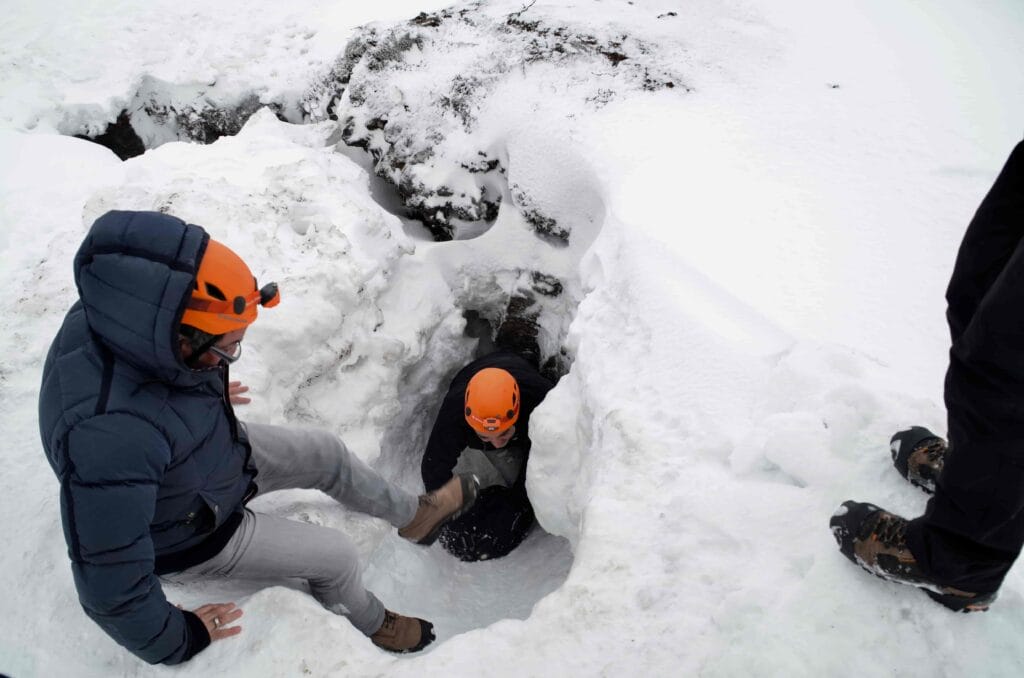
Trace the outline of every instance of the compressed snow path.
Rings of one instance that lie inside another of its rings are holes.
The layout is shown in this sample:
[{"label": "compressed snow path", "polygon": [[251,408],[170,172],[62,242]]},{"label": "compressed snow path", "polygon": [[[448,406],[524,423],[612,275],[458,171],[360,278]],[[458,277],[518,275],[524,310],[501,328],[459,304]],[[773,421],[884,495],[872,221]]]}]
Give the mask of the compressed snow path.
[{"label": "compressed snow path", "polygon": [[[208,675],[243,676],[314,675],[1017,675],[1024,622],[1024,573],[1012,571],[997,605],[984,615],[952,615],[916,591],[881,583],[840,556],[826,525],[843,499],[868,500],[907,515],[919,514],[927,498],[898,478],[889,461],[888,436],[914,422],[944,431],[941,389],[947,343],[942,297],[962,231],[1024,127],[1024,7],[1013,0],[857,3],[753,0],[538,2],[523,15],[586,26],[602,36],[620,29],[659,47],[692,90],[623,91],[599,107],[556,87],[559,69],[502,84],[480,109],[476,141],[501,141],[513,181],[549,212],[574,221],[569,248],[556,249],[535,236],[509,200],[488,232],[474,239],[439,244],[420,240],[375,201],[364,169],[337,150],[334,124],[287,125],[263,110],[238,135],[207,146],[171,143],[124,163],[94,143],[54,135],[72,116],[101,125],[113,119],[144,75],[179,84],[209,81],[272,99],[293,96],[330,66],[356,22],[410,18],[442,3],[383,2],[354,11],[336,3],[147,3],[124,0],[111,4],[17,2],[0,29],[0,370],[2,558],[0,672],[13,676]],[[550,332],[564,341],[573,366],[535,415],[528,486],[544,528],[508,559],[469,565],[401,541],[380,521],[348,512],[316,492],[284,492],[258,500],[259,509],[338,528],[353,537],[366,561],[366,582],[392,608],[435,620],[440,641],[418,657],[387,656],[298,589],[216,581],[166,588],[184,606],[233,599],[246,610],[240,637],[213,645],[179,670],[146,666],[111,642],[78,608],[59,522],[57,484],[40,451],[34,407],[44,352],[75,295],[70,261],[92,219],[111,208],[162,209],[204,226],[239,251],[260,278],[280,281],[285,301],[254,325],[234,375],[254,388],[243,418],[331,429],[396,483],[418,491],[418,457],[445,380],[473,354],[460,312],[500,305],[534,267],[567,283]],[[517,11],[529,3],[491,2],[490,11]]]}]

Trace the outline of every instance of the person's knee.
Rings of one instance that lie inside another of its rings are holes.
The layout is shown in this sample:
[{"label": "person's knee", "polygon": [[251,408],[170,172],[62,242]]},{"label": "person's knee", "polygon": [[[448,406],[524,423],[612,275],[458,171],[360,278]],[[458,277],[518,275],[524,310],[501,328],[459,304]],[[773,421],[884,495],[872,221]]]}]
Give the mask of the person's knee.
[{"label": "person's knee", "polygon": [[359,554],[353,542],[339,532],[330,545],[329,552],[326,556],[322,572],[315,576],[310,578],[310,583],[314,588],[329,589],[341,589],[353,585],[362,585],[361,580],[362,573]]},{"label": "person's knee", "polygon": [[304,453],[309,470],[316,474],[317,482],[317,488],[323,490],[333,485],[344,471],[350,454],[342,441],[334,434],[328,431],[320,429],[313,429],[308,432]]}]

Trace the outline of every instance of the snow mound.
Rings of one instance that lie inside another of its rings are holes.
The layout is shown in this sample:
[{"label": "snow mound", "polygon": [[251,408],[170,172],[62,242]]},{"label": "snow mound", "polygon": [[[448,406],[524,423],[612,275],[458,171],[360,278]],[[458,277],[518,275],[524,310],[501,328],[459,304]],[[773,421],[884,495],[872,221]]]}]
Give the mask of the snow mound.
[{"label": "snow mound", "polygon": [[[53,27],[53,5],[22,2],[1,30],[0,169],[1,318],[0,395],[5,602],[10,612],[0,619],[0,670],[16,676],[141,674],[236,675],[747,675],[1013,674],[1018,661],[1024,572],[1012,571],[993,610],[979,617],[952,616],[917,590],[880,583],[839,555],[826,520],[843,499],[869,500],[908,517],[920,513],[927,498],[897,476],[886,443],[894,430],[917,423],[942,432],[941,377],[948,349],[940,299],[963,228],[1019,134],[1024,110],[1020,3],[996,0],[982,9],[954,2],[807,3],[800,0],[610,0],[464,3],[450,7],[313,2],[292,6],[178,1],[61,6],[63,24]],[[245,607],[245,631],[176,669],[142,667],[78,611],[58,518],[57,486],[39,448],[34,409],[43,354],[74,295],[70,261],[93,217],[114,208],[164,210],[201,224],[239,250],[260,278],[281,282],[284,302],[260,316],[234,373],[258,396],[242,417],[330,429],[394,482],[418,491],[418,458],[447,380],[511,313],[538,327],[543,359],[562,379],[534,415],[528,487],[542,527],[508,558],[470,565],[402,542],[380,521],[352,514],[315,492],[287,492],[260,498],[259,509],[344,530],[367,562],[366,580],[390,608],[435,620],[441,640],[417,657],[387,656],[295,587],[236,582],[167,583],[172,599],[186,605],[229,599]],[[102,129],[154,82],[179,111],[208,86],[212,113],[246,101],[267,104],[209,146],[170,142],[152,129],[154,149],[123,163],[100,146],[54,134]],[[360,30],[344,52],[355,17],[387,19]],[[360,169],[361,146],[390,190]],[[433,233],[399,218],[410,205]]]},{"label": "snow mound", "polygon": [[[463,238],[480,223],[493,224],[502,201],[511,198],[537,233],[558,243],[568,241],[572,229],[545,211],[531,195],[504,178],[510,162],[503,141],[509,127],[533,119],[555,131],[565,127],[577,108],[596,109],[633,92],[686,87],[667,55],[674,45],[651,42],[629,31],[634,23],[581,21],[571,10],[548,3],[541,5],[500,1],[463,3],[398,24],[371,24],[359,31],[332,68],[306,93],[302,105],[313,120],[336,119],[341,123],[344,142],[366,149],[374,157],[376,173],[396,187],[410,216],[422,221],[438,239]],[[554,99],[564,110],[553,118],[535,109]]]}]

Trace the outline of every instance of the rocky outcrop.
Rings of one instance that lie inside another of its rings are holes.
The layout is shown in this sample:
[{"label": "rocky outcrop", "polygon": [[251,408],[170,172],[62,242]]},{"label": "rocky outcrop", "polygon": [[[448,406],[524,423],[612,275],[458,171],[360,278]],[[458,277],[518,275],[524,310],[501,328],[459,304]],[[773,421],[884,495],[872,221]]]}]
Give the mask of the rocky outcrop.
[{"label": "rocky outcrop", "polygon": [[625,92],[685,88],[679,77],[663,67],[656,46],[609,27],[602,31],[573,21],[563,12],[501,0],[465,3],[434,13],[422,13],[407,22],[390,25],[372,24],[359,31],[332,67],[311,86],[300,105],[311,120],[338,119],[345,144],[363,148],[372,156],[376,173],[395,187],[410,217],[421,220],[439,241],[458,237],[464,228],[494,221],[502,200],[513,200],[540,237],[556,245],[567,243],[572,234],[565,226],[531,206],[529,195],[508,186],[501,134],[502,87],[512,81],[530,79],[539,90],[547,90],[592,109],[601,108]]},{"label": "rocky outcrop", "polygon": [[[117,119],[100,132],[80,131],[73,135],[107,146],[123,160],[141,154],[146,150],[170,141],[192,141],[205,144],[211,143],[224,136],[234,136],[254,113],[264,107],[270,107],[280,119],[286,120],[286,105],[276,102],[264,103],[253,91],[243,95],[222,93],[213,85],[168,83],[149,76],[144,76],[130,102],[119,114]],[[294,123],[302,120],[297,116],[291,116]]]}]

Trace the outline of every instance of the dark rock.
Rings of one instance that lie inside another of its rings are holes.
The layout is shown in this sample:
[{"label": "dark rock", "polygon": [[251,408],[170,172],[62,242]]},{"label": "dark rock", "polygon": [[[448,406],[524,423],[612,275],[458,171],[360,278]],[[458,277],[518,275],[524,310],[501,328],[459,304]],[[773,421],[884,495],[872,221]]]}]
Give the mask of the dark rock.
[{"label": "dark rock", "polygon": [[517,185],[513,184],[510,188],[514,203],[518,206],[523,217],[533,228],[538,237],[557,247],[565,247],[569,245],[570,231],[559,225],[555,219],[544,214],[534,204],[532,199]]},{"label": "dark rock", "polygon": [[560,296],[563,291],[563,286],[560,280],[554,276],[542,273],[534,270],[531,274],[531,288],[539,294],[549,297],[555,297]]},{"label": "dark rock", "polygon": [[[488,149],[497,148],[496,139],[477,139],[475,149],[465,143],[479,134],[481,112],[491,95],[510,77],[530,77],[534,65],[554,63],[572,70],[574,75],[551,85],[555,96],[574,96],[599,108],[624,93],[679,88],[679,75],[667,72],[659,47],[627,34],[609,34],[575,21],[568,21],[528,2],[507,15],[507,3],[469,2],[435,12],[423,12],[409,20],[389,26],[375,24],[359,30],[332,67],[304,94],[302,106],[310,120],[336,119],[342,121],[344,143],[365,149],[374,160],[374,173],[394,187],[410,218],[420,219],[437,239],[451,239],[465,224],[496,218],[507,169]],[[556,246],[568,245],[570,230],[535,205],[524,204],[523,214],[539,237]],[[409,53],[420,50],[433,59],[449,59],[470,65],[440,80],[427,60]],[[469,174],[467,182],[442,179],[460,171]],[[543,67],[536,69],[541,78],[551,77]],[[443,180],[450,188],[435,184]]]},{"label": "dark rock", "polygon": [[504,169],[498,159],[488,158],[486,154],[482,152],[477,152],[481,159],[471,162],[465,162],[461,163],[462,167],[471,173],[485,173],[497,170],[504,175]]},{"label": "dark rock", "polygon": [[564,247],[568,246],[570,233],[567,229],[560,227],[555,219],[545,216],[537,210],[533,209],[525,209],[522,213],[527,222],[533,226],[535,233],[541,238],[558,247]]},{"label": "dark rock", "polygon": [[565,350],[561,349],[559,353],[549,356],[540,369],[540,373],[551,382],[557,384],[561,377],[567,375],[571,366],[571,362]]},{"label": "dark rock", "polygon": [[429,27],[437,27],[441,25],[442,17],[436,14],[429,14],[422,12],[411,20],[410,23],[420,26]]},{"label": "dark rock", "polygon": [[617,52],[606,52],[602,51],[601,54],[607,58],[611,62],[613,66],[617,66],[620,62],[630,58],[625,55]]},{"label": "dark rock", "polygon": [[[662,80],[652,76],[649,71],[645,70],[642,85],[643,91],[657,91],[661,89],[673,89],[677,86],[672,80]],[[692,91],[687,85],[681,85],[682,90],[686,92]]]},{"label": "dark rock", "polygon": [[533,270],[531,277],[533,291],[522,291],[510,297],[493,340],[495,347],[515,352],[523,357],[540,370],[544,376],[557,383],[558,379],[568,372],[569,361],[564,350],[544,358],[538,339],[539,334],[543,331],[547,334],[550,330],[541,327],[538,322],[543,301],[538,299],[534,292],[547,297],[560,295],[564,285],[556,277]]},{"label": "dark rock", "polygon": [[423,40],[420,36],[410,33],[391,34],[379,43],[372,41],[368,45],[371,49],[366,50],[364,54],[366,66],[370,71],[381,71],[393,63],[401,62],[404,58],[404,54],[414,47],[422,48]]},{"label": "dark rock", "polygon": [[524,358],[534,366],[539,369],[541,365],[540,360],[541,355],[538,340],[539,326],[537,322],[540,310],[535,305],[535,300],[532,296],[520,295],[514,295],[509,300],[504,317],[493,340],[496,347],[516,353]]},{"label": "dark rock", "polygon": [[475,122],[473,110],[477,93],[484,84],[478,77],[458,75],[452,80],[451,94],[441,98],[439,102],[442,108],[451,111],[459,118],[467,131],[471,131]]},{"label": "dark rock", "polygon": [[[191,140],[206,144],[212,143],[222,136],[233,136],[237,134],[252,115],[263,106],[256,95],[252,94],[236,106],[229,108],[218,108],[211,105],[200,108],[188,107],[177,113],[177,122],[180,130]],[[277,116],[282,119],[279,106],[271,106]]]}]

